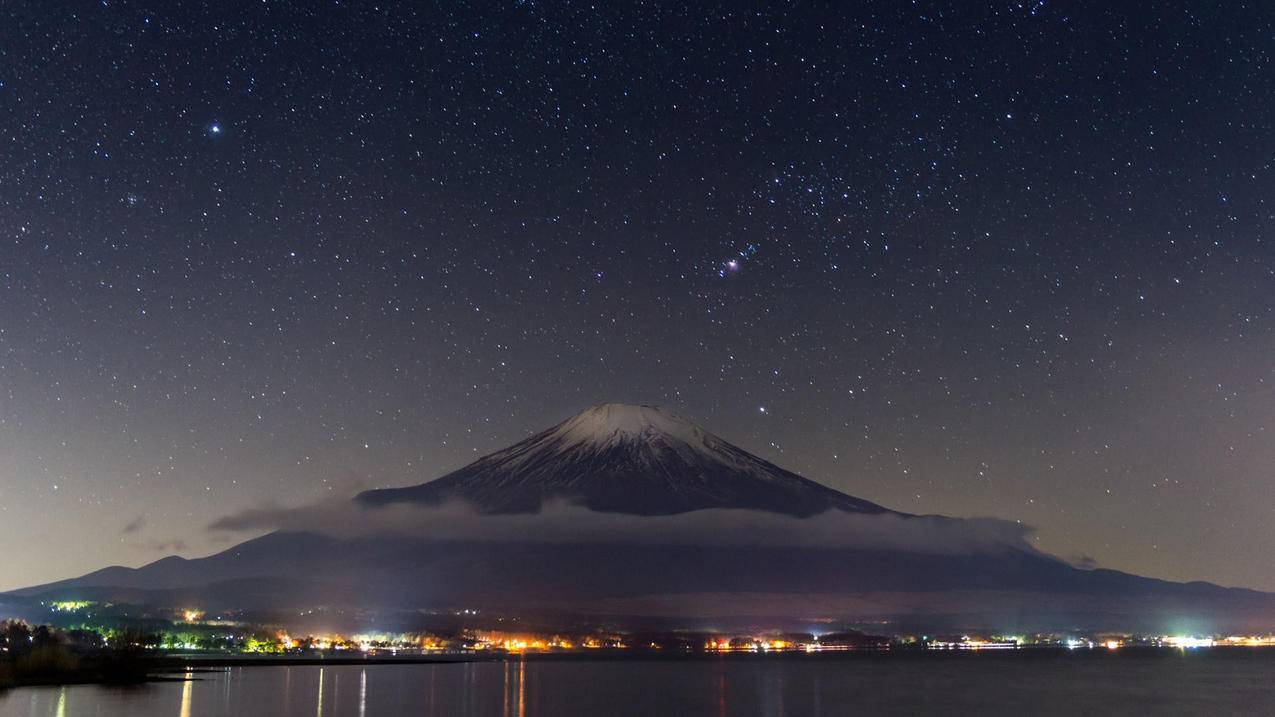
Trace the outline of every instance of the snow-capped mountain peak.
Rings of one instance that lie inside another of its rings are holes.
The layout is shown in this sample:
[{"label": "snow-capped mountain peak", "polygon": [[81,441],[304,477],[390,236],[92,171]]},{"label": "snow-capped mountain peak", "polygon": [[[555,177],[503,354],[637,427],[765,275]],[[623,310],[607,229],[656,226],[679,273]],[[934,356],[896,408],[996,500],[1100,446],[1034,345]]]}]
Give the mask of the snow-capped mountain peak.
[{"label": "snow-capped mountain peak", "polygon": [[654,406],[613,403],[606,403],[585,410],[562,423],[553,430],[553,435],[570,444],[589,444],[597,446],[611,445],[617,442],[646,440],[661,436],[672,437],[689,444],[703,443],[706,434],[693,423],[679,416],[665,412]]},{"label": "snow-capped mountain peak", "polygon": [[600,511],[650,515],[669,514],[709,508],[752,509],[796,515],[810,515],[832,508],[858,512],[885,512],[885,508],[834,490],[773,465],[708,432],[687,419],[652,406],[609,403],[589,408],[557,425],[429,483],[406,488],[377,490],[361,494],[358,499],[366,504],[468,502],[484,513],[537,512],[546,500],[566,500]]}]

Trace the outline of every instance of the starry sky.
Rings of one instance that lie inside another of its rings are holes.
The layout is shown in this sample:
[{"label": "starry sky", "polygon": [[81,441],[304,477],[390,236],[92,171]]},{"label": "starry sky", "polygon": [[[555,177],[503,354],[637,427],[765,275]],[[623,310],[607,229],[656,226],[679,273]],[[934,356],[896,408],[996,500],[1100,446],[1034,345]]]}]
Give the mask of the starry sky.
[{"label": "starry sky", "polygon": [[1036,526],[1039,547],[1071,560],[1155,576],[1275,589],[1275,442],[1267,427],[1275,421],[1275,5],[1264,2],[1006,2],[706,3],[518,1],[358,2],[50,0],[0,7],[0,546],[0,589],[179,554],[192,558],[225,548],[231,538],[206,529],[215,518],[258,505],[295,506],[365,488],[421,483],[602,401],[649,402],[675,409],[743,448],[841,490],[907,512],[1003,517]]}]

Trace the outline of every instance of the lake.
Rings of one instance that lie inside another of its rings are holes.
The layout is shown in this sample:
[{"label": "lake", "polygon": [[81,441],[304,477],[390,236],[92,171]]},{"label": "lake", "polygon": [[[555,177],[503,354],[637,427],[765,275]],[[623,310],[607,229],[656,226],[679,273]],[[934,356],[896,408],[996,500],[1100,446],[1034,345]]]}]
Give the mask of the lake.
[{"label": "lake", "polygon": [[194,681],[154,683],[132,689],[89,685],[0,691],[0,715],[18,717],[207,717],[254,716],[359,717],[383,715],[446,716],[722,715],[967,714],[1065,714],[1145,712],[1159,714],[1265,714],[1275,711],[1275,649],[1215,649],[1209,650],[1034,651],[941,653],[736,655],[651,658],[600,658],[589,656],[543,656],[502,661],[437,664],[231,667],[193,673]]}]

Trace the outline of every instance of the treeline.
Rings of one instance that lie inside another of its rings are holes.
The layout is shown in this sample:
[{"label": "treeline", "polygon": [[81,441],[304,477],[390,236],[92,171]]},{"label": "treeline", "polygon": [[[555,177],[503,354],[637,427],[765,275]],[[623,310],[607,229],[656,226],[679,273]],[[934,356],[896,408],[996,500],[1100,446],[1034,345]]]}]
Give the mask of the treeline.
[{"label": "treeline", "polygon": [[22,685],[92,682],[132,683],[146,680],[154,663],[155,654],[152,648],[158,641],[156,636],[134,630],[119,630],[108,636],[86,630],[61,630],[45,625],[33,627],[22,621],[9,620],[0,623],[0,688]]}]

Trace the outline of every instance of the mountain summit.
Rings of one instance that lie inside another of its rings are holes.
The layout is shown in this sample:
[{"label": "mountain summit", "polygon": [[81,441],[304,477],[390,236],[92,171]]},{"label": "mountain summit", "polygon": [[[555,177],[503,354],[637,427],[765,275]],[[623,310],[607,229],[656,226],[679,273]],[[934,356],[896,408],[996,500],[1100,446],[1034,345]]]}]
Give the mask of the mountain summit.
[{"label": "mountain summit", "polygon": [[435,504],[462,499],[483,513],[525,513],[538,511],[545,502],[557,500],[578,504],[595,511],[644,515],[666,515],[711,508],[751,509],[805,517],[834,508],[859,514],[892,512],[874,503],[841,493],[765,461],[704,430],[687,419],[652,406],[609,403],[592,407],[549,429],[433,481],[412,487],[367,491],[356,498],[367,506],[401,503]]}]

